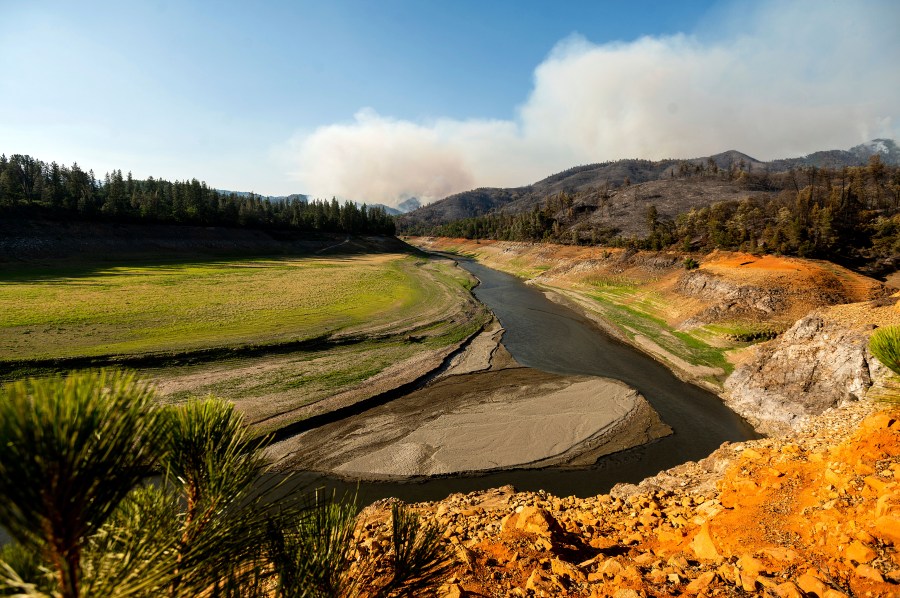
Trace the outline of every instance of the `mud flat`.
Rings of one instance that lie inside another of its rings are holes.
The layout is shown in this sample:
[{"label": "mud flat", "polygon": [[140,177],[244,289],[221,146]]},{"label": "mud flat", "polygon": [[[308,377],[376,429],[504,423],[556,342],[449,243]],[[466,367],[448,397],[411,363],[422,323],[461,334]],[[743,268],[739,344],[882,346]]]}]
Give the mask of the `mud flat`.
[{"label": "mud flat", "polygon": [[600,377],[559,375],[519,366],[500,343],[502,329],[495,323],[470,344],[469,349],[450,365],[449,369],[427,387],[356,416],[327,424],[280,442],[271,448],[271,456],[278,460],[279,468],[326,472],[345,478],[380,480],[502,470],[512,468],[532,468],[591,465],[601,456],[650,442],[672,432],[637,391],[618,381]]}]

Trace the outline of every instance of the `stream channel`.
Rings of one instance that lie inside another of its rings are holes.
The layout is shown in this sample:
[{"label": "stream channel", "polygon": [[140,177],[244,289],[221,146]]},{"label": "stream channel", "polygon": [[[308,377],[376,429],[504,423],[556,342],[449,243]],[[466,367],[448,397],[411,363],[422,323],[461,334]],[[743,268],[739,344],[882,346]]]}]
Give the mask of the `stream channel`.
[{"label": "stream channel", "polygon": [[[455,492],[468,492],[511,484],[518,490],[544,490],[558,496],[590,496],[606,492],[617,483],[638,481],[686,461],[703,459],[725,441],[740,441],[758,437],[750,425],[727,407],[716,395],[679,379],[667,368],[642,352],[608,335],[580,314],[545,297],[542,292],[511,275],[494,270],[470,260],[458,259],[459,264],[482,281],[473,292],[496,316],[505,330],[502,341],[509,353],[522,365],[552,373],[602,376],[619,380],[638,390],[673,430],[674,434],[651,443],[603,457],[591,467],[506,470],[482,474],[435,477],[398,482],[348,482],[312,472],[296,472],[299,489],[324,488],[326,492],[357,493],[360,504],[365,505],[377,499],[394,496],[408,502],[437,500]],[[350,417],[365,418],[365,412]]]}]

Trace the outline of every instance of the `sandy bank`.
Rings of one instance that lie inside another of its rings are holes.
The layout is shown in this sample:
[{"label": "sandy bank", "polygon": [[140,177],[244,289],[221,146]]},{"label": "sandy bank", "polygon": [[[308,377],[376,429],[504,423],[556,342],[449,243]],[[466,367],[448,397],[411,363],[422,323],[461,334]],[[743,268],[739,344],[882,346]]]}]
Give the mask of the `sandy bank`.
[{"label": "sandy bank", "polygon": [[357,416],[319,427],[273,446],[271,452],[282,469],[301,469],[330,472],[343,477],[373,479],[438,475],[509,468],[591,464],[600,456],[642,444],[672,433],[638,392],[619,382],[602,378],[579,376],[562,376],[519,367],[448,376],[423,389]]}]

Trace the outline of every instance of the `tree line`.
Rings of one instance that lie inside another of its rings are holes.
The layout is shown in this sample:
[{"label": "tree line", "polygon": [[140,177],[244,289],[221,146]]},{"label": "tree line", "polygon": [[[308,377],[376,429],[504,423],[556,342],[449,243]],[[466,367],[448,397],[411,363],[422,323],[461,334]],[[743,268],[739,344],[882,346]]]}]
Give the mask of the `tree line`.
[{"label": "tree line", "polygon": [[750,192],[742,201],[722,201],[689,210],[672,218],[662,216],[654,204],[648,204],[643,215],[649,234],[643,237],[624,237],[616,228],[606,227],[582,216],[597,209],[605,201],[615,201],[608,191],[592,203],[577,193],[558,193],[530,211],[514,214],[500,212],[464,219],[418,231],[422,234],[475,239],[484,238],[515,241],[543,241],[573,244],[597,244],[655,250],[675,248],[687,251],[707,251],[719,249],[774,253],[807,257],[829,257],[849,260],[895,258],[900,254],[900,167],[885,165],[876,154],[866,166],[838,168],[805,167],[775,174],[764,171],[750,171],[739,168],[722,169],[714,164],[686,164],[672,169],[667,178],[729,179]]},{"label": "tree line", "polygon": [[49,164],[29,156],[16,154],[9,157],[0,154],[0,214],[5,217],[96,220],[118,222],[183,224],[193,225],[391,235],[395,233],[394,221],[382,207],[357,206],[354,202],[339,203],[336,199],[307,201],[295,198],[278,202],[258,195],[218,191],[195,179],[174,182],[150,177],[144,180],[134,179],[130,172],[123,176],[122,170],[113,170],[98,181],[92,170],[85,171],[75,162],[70,168],[53,162]]}]

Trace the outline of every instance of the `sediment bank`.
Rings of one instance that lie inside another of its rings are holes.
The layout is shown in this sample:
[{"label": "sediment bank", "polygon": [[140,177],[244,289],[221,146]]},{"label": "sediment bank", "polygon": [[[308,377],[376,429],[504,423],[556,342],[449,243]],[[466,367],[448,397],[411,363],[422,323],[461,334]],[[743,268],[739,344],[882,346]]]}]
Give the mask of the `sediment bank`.
[{"label": "sediment bank", "polygon": [[279,468],[326,472],[345,478],[375,480],[493,471],[511,468],[534,468],[590,465],[602,456],[656,440],[672,432],[637,391],[618,381],[593,376],[564,376],[519,366],[501,344],[502,329],[493,321],[435,381],[420,389],[355,416],[332,422],[276,443],[269,451]]}]

